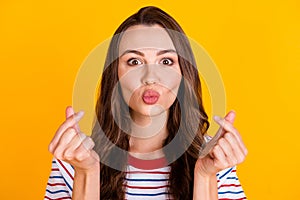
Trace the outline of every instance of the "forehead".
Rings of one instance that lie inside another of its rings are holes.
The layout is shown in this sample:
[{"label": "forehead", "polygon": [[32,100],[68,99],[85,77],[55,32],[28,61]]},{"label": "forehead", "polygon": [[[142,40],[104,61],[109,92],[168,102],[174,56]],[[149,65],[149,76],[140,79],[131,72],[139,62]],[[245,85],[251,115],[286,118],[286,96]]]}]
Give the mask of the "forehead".
[{"label": "forehead", "polygon": [[162,50],[169,49],[175,50],[174,44],[173,43],[169,35],[165,29],[157,25],[151,26],[140,25],[136,25],[129,28],[124,32],[119,45],[119,55],[122,55],[125,51],[130,50],[134,50],[146,48],[158,49]]}]

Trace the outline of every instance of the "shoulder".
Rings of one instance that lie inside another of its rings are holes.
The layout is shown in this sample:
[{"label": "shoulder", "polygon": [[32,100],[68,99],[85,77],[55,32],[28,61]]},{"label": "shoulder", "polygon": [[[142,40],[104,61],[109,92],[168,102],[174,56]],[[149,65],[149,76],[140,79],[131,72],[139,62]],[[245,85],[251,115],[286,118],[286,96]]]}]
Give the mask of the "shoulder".
[{"label": "shoulder", "polygon": [[63,161],[53,158],[51,172],[47,183],[46,192],[44,199],[71,199],[73,186],[74,175],[74,171],[73,167],[69,164]]}]

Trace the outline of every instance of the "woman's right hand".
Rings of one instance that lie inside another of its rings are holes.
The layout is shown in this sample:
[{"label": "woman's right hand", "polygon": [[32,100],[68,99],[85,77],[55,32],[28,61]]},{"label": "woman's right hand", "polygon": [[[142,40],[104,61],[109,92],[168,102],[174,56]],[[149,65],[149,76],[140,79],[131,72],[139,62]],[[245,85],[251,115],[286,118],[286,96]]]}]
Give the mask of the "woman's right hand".
[{"label": "woman's right hand", "polygon": [[95,145],[92,139],[84,134],[80,132],[78,123],[82,117],[84,113],[83,111],[74,114],[74,109],[70,106],[66,108],[66,119],[60,126],[57,130],[52,140],[49,145],[48,149],[56,158],[67,162],[73,166],[76,172],[86,172],[94,170],[99,170],[99,157],[97,153],[92,149]]}]

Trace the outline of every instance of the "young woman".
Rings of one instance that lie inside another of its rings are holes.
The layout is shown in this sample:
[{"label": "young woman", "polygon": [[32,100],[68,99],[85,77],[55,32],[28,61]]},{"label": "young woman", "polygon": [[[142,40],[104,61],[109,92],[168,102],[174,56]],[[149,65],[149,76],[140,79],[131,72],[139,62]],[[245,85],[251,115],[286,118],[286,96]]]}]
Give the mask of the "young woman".
[{"label": "young woman", "polygon": [[168,14],[156,7],[144,7],[124,21],[116,31],[110,43],[101,82],[99,96],[96,107],[97,118],[91,138],[80,132],[77,122],[83,117],[83,112],[74,113],[72,107],[66,107],[66,119],[58,129],[49,146],[49,150],[55,157],[52,162],[52,170],[47,186],[45,199],[192,199],[246,199],[236,174],[236,165],[242,162],[245,158],[247,151],[239,133],[233,126],[235,115],[234,111],[229,112],[224,119],[214,118],[223,128],[223,134],[209,154],[204,157],[199,157],[203,145],[209,138],[206,134],[209,124],[207,115],[202,105],[201,86],[196,64],[190,45],[179,24]]}]

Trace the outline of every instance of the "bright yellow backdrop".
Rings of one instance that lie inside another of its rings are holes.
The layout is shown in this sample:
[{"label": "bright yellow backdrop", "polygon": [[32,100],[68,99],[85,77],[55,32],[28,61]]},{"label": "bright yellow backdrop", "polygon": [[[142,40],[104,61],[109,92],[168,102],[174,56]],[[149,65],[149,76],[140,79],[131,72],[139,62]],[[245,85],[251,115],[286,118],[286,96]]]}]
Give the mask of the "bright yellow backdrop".
[{"label": "bright yellow backdrop", "polygon": [[110,36],[123,20],[144,5],[156,5],[168,12],[182,25],[188,35],[199,42],[209,53],[218,66],[225,84],[227,96],[227,109],[234,109],[237,113],[236,125],[242,134],[249,151],[248,159],[239,166],[238,174],[249,199],[300,199],[300,194],[298,190],[300,139],[298,131],[299,119],[300,86],[299,82],[300,74],[300,4],[298,0],[278,1],[213,1],[193,0],[177,1],[173,0],[113,1],[102,2],[98,1],[35,1],[0,1],[0,45],[1,137],[0,143],[1,167],[0,199],[42,199],[50,170],[52,157],[47,150],[47,146],[59,124],[64,120],[65,107],[72,104],[72,90],[77,71],[85,58],[94,47]]}]

